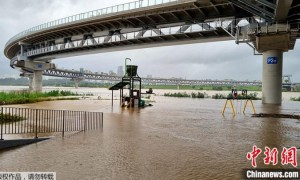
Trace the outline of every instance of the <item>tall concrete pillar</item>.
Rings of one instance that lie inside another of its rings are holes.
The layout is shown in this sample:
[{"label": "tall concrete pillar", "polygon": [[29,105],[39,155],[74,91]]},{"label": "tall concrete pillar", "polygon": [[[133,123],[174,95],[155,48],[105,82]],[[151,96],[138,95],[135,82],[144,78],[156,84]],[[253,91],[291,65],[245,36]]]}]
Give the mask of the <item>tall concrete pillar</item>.
[{"label": "tall concrete pillar", "polygon": [[79,83],[84,80],[84,77],[78,77],[76,78],[72,78],[71,81],[74,81],[75,85],[76,90],[79,86]]},{"label": "tall concrete pillar", "polygon": [[29,92],[32,92],[33,90],[34,85],[33,80],[33,76],[29,76]]},{"label": "tall concrete pillar", "polygon": [[75,83],[75,89],[78,89],[79,85],[79,81],[74,81]]},{"label": "tall concrete pillar", "polygon": [[33,90],[36,92],[42,92],[42,79],[43,71],[39,70],[35,70],[37,71],[34,71],[34,75],[33,79],[34,83],[33,82],[34,86]]},{"label": "tall concrete pillar", "polygon": [[267,104],[276,104],[280,105],[281,104],[282,96],[282,77],[283,57],[283,52],[280,50],[269,50],[263,52],[263,64],[262,85],[262,103]]}]

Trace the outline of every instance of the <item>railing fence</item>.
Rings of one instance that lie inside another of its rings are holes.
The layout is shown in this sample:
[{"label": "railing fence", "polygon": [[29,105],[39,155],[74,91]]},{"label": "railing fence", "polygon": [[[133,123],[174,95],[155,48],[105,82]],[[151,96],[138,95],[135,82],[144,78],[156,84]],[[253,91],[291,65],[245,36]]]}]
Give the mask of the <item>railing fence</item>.
[{"label": "railing fence", "polygon": [[3,135],[10,134],[24,134],[31,133],[35,134],[36,139],[39,133],[45,133],[62,132],[63,137],[65,132],[78,131],[86,131],[90,130],[99,129],[103,127],[103,112],[91,112],[77,111],[59,110],[37,109],[22,108],[8,107],[1,107],[0,118],[0,139],[3,140]]}]

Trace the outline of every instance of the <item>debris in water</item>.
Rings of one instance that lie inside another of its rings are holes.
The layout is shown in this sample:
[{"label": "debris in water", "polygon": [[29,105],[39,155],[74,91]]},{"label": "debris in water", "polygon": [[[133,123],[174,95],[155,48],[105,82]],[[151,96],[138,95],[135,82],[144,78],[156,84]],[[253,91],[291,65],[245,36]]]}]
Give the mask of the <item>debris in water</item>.
[{"label": "debris in water", "polygon": [[264,118],[268,117],[275,118],[284,118],[295,119],[300,120],[300,115],[283,114],[270,114],[264,113],[260,113],[258,114],[254,114],[250,117],[260,117]]}]

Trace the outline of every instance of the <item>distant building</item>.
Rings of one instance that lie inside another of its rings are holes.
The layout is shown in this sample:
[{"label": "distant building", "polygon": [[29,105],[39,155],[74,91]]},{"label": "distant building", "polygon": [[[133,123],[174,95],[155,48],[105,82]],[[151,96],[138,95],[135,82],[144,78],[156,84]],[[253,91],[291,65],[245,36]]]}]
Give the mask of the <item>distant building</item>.
[{"label": "distant building", "polygon": [[117,74],[120,78],[121,77],[124,75],[123,66],[118,66]]},{"label": "distant building", "polygon": [[117,76],[117,75],[114,71],[110,70],[109,73],[110,76]]},{"label": "distant building", "polygon": [[152,78],[152,75],[147,75],[147,78]]}]

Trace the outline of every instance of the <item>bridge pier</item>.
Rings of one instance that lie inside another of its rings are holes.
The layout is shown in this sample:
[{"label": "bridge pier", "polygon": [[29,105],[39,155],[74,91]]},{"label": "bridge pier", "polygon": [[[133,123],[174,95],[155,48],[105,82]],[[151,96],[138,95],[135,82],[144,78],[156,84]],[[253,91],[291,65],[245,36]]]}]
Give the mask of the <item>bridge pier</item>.
[{"label": "bridge pier", "polygon": [[33,90],[33,85],[34,87],[33,80],[33,76],[29,76],[28,79],[29,77],[29,92],[32,92]]},{"label": "bridge pier", "polygon": [[265,51],[263,54],[263,58],[262,89],[262,103],[267,104],[276,104],[280,105],[281,104],[282,96],[282,77],[283,57],[283,52],[280,50],[268,50],[270,51]]},{"label": "bridge pier", "polygon": [[32,73],[21,73],[23,74],[19,74],[21,75],[19,76],[26,77],[29,79],[29,92],[32,92],[34,88],[34,84],[33,80],[34,76]]},{"label": "bridge pier", "polygon": [[74,81],[75,85],[75,87],[77,90],[79,86],[78,86],[80,82],[84,80],[84,77],[80,77],[76,78],[72,78],[71,81]]},{"label": "bridge pier", "polygon": [[42,83],[42,79],[43,71],[41,70],[36,70],[35,72],[34,70],[33,83],[33,91],[38,92],[42,92],[42,87],[43,87]]},{"label": "bridge pier", "polygon": [[29,89],[30,91],[41,92],[42,90],[42,81],[43,71],[46,70],[51,69],[55,69],[55,64],[46,62],[37,62],[26,60],[22,61],[18,61],[15,65],[17,67],[33,72],[33,76],[29,76],[30,80]]},{"label": "bridge pier", "polygon": [[290,48],[291,50],[290,43],[290,32],[283,32],[279,33],[275,31],[271,34],[266,33],[262,34],[256,36],[256,48],[258,52],[263,53],[263,62],[262,85],[262,104],[268,104],[281,105],[282,97],[282,78],[283,56],[283,52],[287,52]]}]

